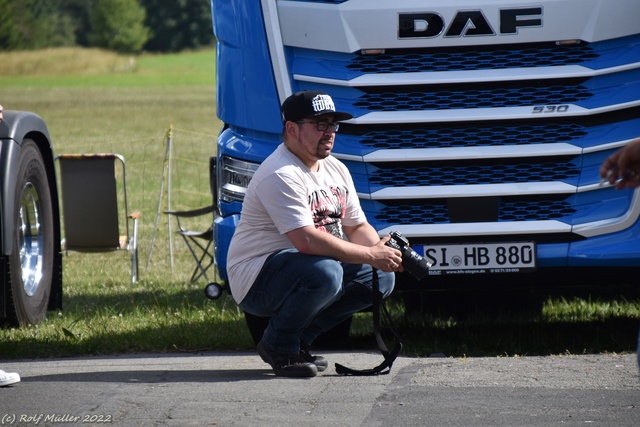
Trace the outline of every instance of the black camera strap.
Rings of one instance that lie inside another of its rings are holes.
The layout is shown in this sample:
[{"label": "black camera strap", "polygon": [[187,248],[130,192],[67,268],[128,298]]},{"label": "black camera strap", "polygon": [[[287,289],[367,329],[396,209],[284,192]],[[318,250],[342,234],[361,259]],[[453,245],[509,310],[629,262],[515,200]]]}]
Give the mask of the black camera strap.
[{"label": "black camera strap", "polygon": [[[389,373],[394,362],[400,353],[403,347],[402,343],[398,334],[393,327],[391,317],[382,298],[379,288],[379,282],[377,269],[373,268],[372,287],[372,296],[373,302],[372,306],[374,333],[378,347],[384,357],[384,361],[379,365],[371,369],[359,370],[349,368],[337,363],[335,365],[336,373],[340,375],[365,376],[384,375]],[[381,335],[381,311],[382,311],[391,330],[396,339],[396,344],[392,351],[389,351]]]}]

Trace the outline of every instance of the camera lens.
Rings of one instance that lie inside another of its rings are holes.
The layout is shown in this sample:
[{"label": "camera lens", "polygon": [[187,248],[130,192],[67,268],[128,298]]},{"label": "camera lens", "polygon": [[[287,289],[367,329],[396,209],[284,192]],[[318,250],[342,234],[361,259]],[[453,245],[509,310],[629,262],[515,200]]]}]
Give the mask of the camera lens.
[{"label": "camera lens", "polygon": [[413,276],[418,280],[421,280],[427,273],[431,265],[426,259],[421,256],[408,246],[405,246],[402,251],[403,261],[403,267]]}]

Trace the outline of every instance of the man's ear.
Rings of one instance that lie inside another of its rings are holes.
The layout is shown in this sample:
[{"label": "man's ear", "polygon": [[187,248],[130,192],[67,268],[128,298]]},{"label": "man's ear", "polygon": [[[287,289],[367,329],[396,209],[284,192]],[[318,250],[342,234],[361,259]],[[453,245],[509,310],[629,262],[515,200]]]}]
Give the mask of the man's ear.
[{"label": "man's ear", "polygon": [[287,121],[285,124],[285,130],[287,134],[293,136],[293,137],[297,137],[299,131],[299,127],[297,123],[291,121]]}]

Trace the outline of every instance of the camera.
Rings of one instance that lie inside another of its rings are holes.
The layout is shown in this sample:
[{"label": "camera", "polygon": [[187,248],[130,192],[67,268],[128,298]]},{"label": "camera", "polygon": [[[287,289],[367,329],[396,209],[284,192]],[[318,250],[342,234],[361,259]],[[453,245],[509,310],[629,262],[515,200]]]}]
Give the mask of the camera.
[{"label": "camera", "polygon": [[431,265],[428,261],[417,253],[411,248],[407,239],[401,235],[401,233],[397,231],[390,232],[391,238],[386,243],[387,246],[397,249],[402,253],[402,258],[403,268],[418,280],[421,280],[427,273]]}]

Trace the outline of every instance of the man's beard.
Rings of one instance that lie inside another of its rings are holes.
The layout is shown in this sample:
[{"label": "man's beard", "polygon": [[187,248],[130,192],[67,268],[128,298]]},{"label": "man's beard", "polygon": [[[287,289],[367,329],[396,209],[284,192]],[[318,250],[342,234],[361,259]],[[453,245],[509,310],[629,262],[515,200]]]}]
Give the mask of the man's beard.
[{"label": "man's beard", "polygon": [[[331,153],[333,146],[333,145],[330,141],[330,140],[321,140],[318,145],[318,147],[316,151],[316,157],[319,159],[323,159],[329,156]],[[330,144],[330,148],[328,149],[325,148],[325,141],[326,141]]]}]

